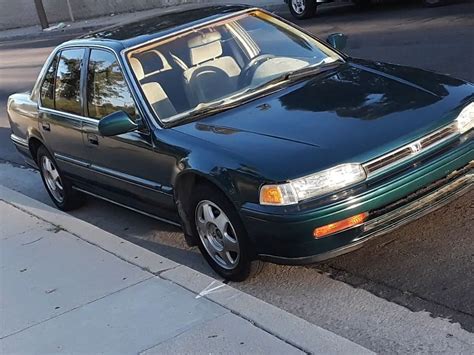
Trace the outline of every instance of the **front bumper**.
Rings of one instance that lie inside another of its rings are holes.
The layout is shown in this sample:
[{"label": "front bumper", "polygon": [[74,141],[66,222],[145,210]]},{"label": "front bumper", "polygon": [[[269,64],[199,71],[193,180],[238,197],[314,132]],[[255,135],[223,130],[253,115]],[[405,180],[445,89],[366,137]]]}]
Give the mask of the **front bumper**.
[{"label": "front bumper", "polygon": [[[435,210],[440,208],[469,191],[473,184],[474,180],[474,175],[472,167],[474,164],[470,164],[471,168],[467,167],[461,170],[461,172],[469,168],[471,170],[464,175],[459,175],[459,171],[453,172],[458,177],[447,177],[433,184],[437,185],[448,180],[450,182],[437,189],[432,189],[431,186],[426,186],[431,192],[424,195],[422,191],[413,193],[413,196],[421,195],[422,197],[413,199],[409,196],[405,199],[412,200],[403,205],[404,201],[400,201],[401,206],[392,210],[390,205],[385,208],[388,212],[372,219],[368,220],[361,228],[361,236],[353,239],[351,243],[327,252],[315,255],[303,257],[290,258],[266,255],[259,256],[265,260],[283,264],[305,264],[318,262],[344,254],[359,249],[366,242],[375,237],[388,233],[393,230],[413,221]],[[332,236],[337,237],[338,233]]]},{"label": "front bumper", "polygon": [[[362,244],[375,237],[387,233],[428,213],[450,202],[470,190],[474,183],[474,160],[473,144],[467,144],[446,155],[391,182],[384,186],[368,192],[364,195],[345,202],[329,206],[305,213],[286,215],[265,214],[260,211],[241,211],[244,223],[255,246],[257,255],[264,260],[284,264],[300,264],[313,263],[337,256],[360,248]],[[313,229],[363,212],[369,212],[369,218],[363,225],[319,239],[313,239]]]}]

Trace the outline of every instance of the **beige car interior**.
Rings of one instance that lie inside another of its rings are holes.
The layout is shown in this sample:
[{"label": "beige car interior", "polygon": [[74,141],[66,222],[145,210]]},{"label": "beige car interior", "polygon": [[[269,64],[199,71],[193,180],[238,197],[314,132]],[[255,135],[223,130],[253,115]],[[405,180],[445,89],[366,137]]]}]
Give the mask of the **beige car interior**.
[{"label": "beige car interior", "polygon": [[260,16],[250,16],[246,14],[231,20],[198,28],[192,28],[169,37],[164,37],[157,43],[149,43],[130,53],[128,57],[131,66],[147,100],[159,118],[165,121],[179,120],[192,110],[206,107],[206,103],[216,102],[223,98],[238,100],[240,94],[250,92],[246,89],[258,89],[275,78],[308,66],[337,59],[337,55],[328,56],[324,51],[312,51],[312,39],[303,40],[309,44],[304,45],[292,39],[296,31],[283,24],[279,25],[280,30],[273,30],[271,24],[278,20],[270,20],[263,15],[263,20],[271,23],[266,25],[262,22]]},{"label": "beige car interior", "polygon": [[[166,93],[158,82],[153,82],[142,83],[142,81],[151,75],[156,74],[156,70],[151,73],[145,73],[141,62],[136,58],[130,58],[130,63],[138,81],[140,82],[142,89],[148,101],[153,108],[156,113],[159,117],[169,117],[173,116],[177,114],[177,112]],[[163,70],[158,71],[162,72]]]},{"label": "beige car interior", "polygon": [[[174,69],[159,50],[153,49],[141,54],[137,57],[130,57],[130,63],[147,99],[159,117],[166,118],[175,115],[177,111],[166,92],[166,86],[164,82],[166,72],[177,69],[182,71],[181,78],[183,82],[186,99],[189,104],[189,108],[193,108],[200,103],[209,102],[231,93],[237,90],[238,80],[241,70],[235,59],[230,56],[223,55],[222,36],[218,31],[207,31],[192,34],[187,41],[189,52],[189,65],[173,53],[169,53],[173,62],[177,65]],[[145,69],[145,63],[163,63],[157,68]],[[157,60],[152,60],[155,55]]]},{"label": "beige car interior", "polygon": [[197,34],[188,40],[188,47],[190,51],[190,55],[191,67],[183,72],[187,85],[189,98],[193,104],[212,101],[220,97],[233,92],[237,89],[237,83],[241,70],[234,58],[227,56],[223,56],[223,50],[221,40],[221,34],[216,31],[211,31]]}]

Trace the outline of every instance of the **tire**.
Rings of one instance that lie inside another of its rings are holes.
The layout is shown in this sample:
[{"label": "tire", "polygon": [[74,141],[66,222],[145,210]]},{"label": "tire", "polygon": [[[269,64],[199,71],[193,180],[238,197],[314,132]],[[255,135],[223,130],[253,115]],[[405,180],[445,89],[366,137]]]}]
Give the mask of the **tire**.
[{"label": "tire", "polygon": [[290,11],[293,16],[294,17],[298,19],[307,19],[312,17],[315,15],[317,6],[316,4],[316,0],[289,0],[288,4],[289,6]]},{"label": "tire", "polygon": [[69,211],[80,207],[84,201],[84,196],[77,191],[73,190],[70,181],[60,172],[54,159],[45,147],[41,146],[38,150],[37,155],[37,162],[44,185],[50,197],[54,203],[60,210]]},{"label": "tire", "polygon": [[247,233],[239,216],[234,207],[220,190],[209,185],[201,185],[196,188],[192,195],[189,216],[194,235],[201,253],[212,269],[226,280],[239,282],[254,276],[262,270],[263,262],[255,259],[254,249],[248,238]]}]

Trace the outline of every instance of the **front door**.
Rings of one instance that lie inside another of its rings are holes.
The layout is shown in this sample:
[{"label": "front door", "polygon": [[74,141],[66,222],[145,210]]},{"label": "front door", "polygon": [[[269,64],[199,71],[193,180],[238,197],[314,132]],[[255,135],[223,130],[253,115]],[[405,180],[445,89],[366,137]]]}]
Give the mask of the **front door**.
[{"label": "front door", "polygon": [[92,48],[89,53],[86,92],[85,112],[87,117],[83,122],[83,141],[86,148],[85,152],[90,163],[90,168],[94,175],[94,179],[91,184],[100,196],[105,196],[115,201],[162,218],[178,222],[172,193],[168,183],[163,180],[163,170],[167,164],[163,164],[160,154],[155,151],[151,131],[144,120],[139,130],[112,137],[102,137],[98,130],[98,122],[107,115],[117,111],[125,111],[134,121],[140,117],[136,106],[115,54],[107,50],[97,49]]}]

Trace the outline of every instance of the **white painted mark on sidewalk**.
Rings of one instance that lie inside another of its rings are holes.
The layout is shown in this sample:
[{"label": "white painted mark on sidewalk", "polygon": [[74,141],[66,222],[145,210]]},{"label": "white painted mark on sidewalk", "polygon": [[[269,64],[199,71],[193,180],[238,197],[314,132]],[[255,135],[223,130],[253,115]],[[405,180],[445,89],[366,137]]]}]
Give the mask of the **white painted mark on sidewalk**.
[{"label": "white painted mark on sidewalk", "polygon": [[197,299],[198,299],[207,295],[218,290],[219,289],[225,286],[225,284],[221,284],[215,287],[211,287],[218,281],[214,280],[203,290],[194,298]]}]

